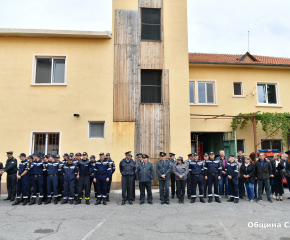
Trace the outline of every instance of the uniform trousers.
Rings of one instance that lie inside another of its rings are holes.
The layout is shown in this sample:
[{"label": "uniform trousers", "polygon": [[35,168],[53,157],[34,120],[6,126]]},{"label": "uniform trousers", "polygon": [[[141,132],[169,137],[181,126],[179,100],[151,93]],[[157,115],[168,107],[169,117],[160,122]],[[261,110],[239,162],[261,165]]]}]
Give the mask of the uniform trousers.
[{"label": "uniform trousers", "polygon": [[232,200],[235,198],[235,199],[239,199],[239,182],[237,176],[236,178],[228,179],[229,193],[231,201]]},{"label": "uniform trousers", "polygon": [[47,197],[51,197],[52,189],[54,193],[54,195],[55,198],[58,197],[58,176],[56,175],[48,175],[47,180]]},{"label": "uniform trousers", "polygon": [[43,196],[43,186],[44,182],[43,175],[33,175],[33,196],[31,197],[36,198],[37,194],[37,190],[39,190],[39,197],[42,198]]},{"label": "uniform trousers", "polygon": [[133,201],[133,185],[135,189],[135,176],[133,175],[129,175],[131,176],[122,176],[122,201]]},{"label": "uniform trousers", "polygon": [[19,179],[18,178],[17,187],[17,198],[20,198],[21,194],[22,194],[23,199],[28,198],[28,178],[29,178],[27,174],[26,174],[23,176]]},{"label": "uniform trousers", "polygon": [[58,175],[58,196],[61,197],[62,197],[64,186],[64,178],[63,174],[59,174],[61,175]]},{"label": "uniform trousers", "polygon": [[216,200],[219,199],[219,183],[218,174],[216,173],[209,173],[207,174],[208,178],[208,195],[209,199],[212,199],[213,196],[212,191],[212,186],[214,183],[214,195]]},{"label": "uniform trousers", "polygon": [[187,180],[176,180],[177,192],[177,196],[179,200],[184,201],[185,191],[185,187]]},{"label": "uniform trousers", "polygon": [[43,191],[44,197],[47,197],[48,193],[47,195],[47,174],[45,175],[43,175],[43,182],[44,180],[43,185]]},{"label": "uniform trousers", "polygon": [[7,176],[7,182],[8,198],[11,199],[15,199],[16,193],[17,179],[16,174],[10,174],[8,175]]},{"label": "uniform trousers", "polygon": [[186,182],[187,184],[187,194],[190,199],[191,196],[191,175],[192,174],[188,173]]},{"label": "uniform trousers", "polygon": [[63,197],[63,200],[67,200],[69,197],[69,200],[73,200],[74,198],[75,181],[75,179],[67,180],[69,179],[64,179]]},{"label": "uniform trousers", "polygon": [[107,177],[107,174],[103,175],[101,174],[97,174],[97,179],[96,177],[97,183],[97,199],[106,198],[107,196],[107,186],[108,182],[106,181]]},{"label": "uniform trousers", "polygon": [[191,197],[192,199],[196,199],[197,195],[196,197],[196,191],[197,185],[198,183],[199,191],[199,197],[202,198],[203,198],[203,175],[201,174],[192,174],[191,177]]},{"label": "uniform trousers", "polygon": [[159,178],[159,188],[160,192],[161,202],[169,202],[169,177],[168,177],[163,180],[160,180]]},{"label": "uniform trousers", "polygon": [[[111,186],[112,178],[111,176],[109,179],[109,182],[107,182],[107,195],[109,195]],[[135,186],[134,184],[134,188],[135,190]],[[134,183],[135,185],[135,182]]]},{"label": "uniform trousers", "polygon": [[147,200],[148,202],[152,201],[152,196],[151,181],[147,181],[149,182],[139,182],[140,192],[140,201],[143,202],[145,201],[145,189],[146,187],[147,196]]},{"label": "uniform trousers", "polygon": [[93,183],[94,190],[94,193],[97,193],[97,183],[93,182],[94,176],[90,176],[90,190]]},{"label": "uniform trousers", "polygon": [[205,179],[205,177],[203,177],[203,192],[205,199],[207,197],[208,185],[208,181],[209,180]]},{"label": "uniform trousers", "polygon": [[33,183],[34,175],[29,175],[28,178],[28,197],[31,197],[33,188]]},{"label": "uniform trousers", "polygon": [[90,180],[90,176],[88,175],[79,175],[78,184],[78,195],[79,199],[82,199],[82,190],[85,189],[85,200],[89,200],[90,198],[90,184],[89,186]]},{"label": "uniform trousers", "polygon": [[175,178],[175,174],[173,173],[170,174],[171,188],[171,196],[174,197],[176,193],[177,196],[177,193],[175,187],[176,182]]}]

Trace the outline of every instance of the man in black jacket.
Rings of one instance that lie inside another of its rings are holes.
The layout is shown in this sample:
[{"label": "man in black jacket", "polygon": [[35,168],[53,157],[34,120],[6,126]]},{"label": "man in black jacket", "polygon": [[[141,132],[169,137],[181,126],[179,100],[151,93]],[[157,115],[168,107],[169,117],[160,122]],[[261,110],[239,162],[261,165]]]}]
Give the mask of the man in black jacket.
[{"label": "man in black jacket", "polygon": [[3,165],[0,161],[0,198],[1,196],[1,181],[2,175],[4,172]]},{"label": "man in black jacket", "polygon": [[13,157],[13,153],[12,151],[8,151],[7,154],[8,160],[7,158],[6,164],[4,170],[7,174],[7,183],[8,197],[5,199],[3,200],[8,200],[13,201],[15,200],[16,192],[17,176],[16,178],[17,168],[17,160]]},{"label": "man in black jacket", "polygon": [[256,178],[258,181],[258,197],[257,202],[262,201],[262,194],[263,184],[264,184],[266,191],[268,201],[272,203],[271,196],[270,181],[270,177],[273,177],[271,163],[265,160],[264,152],[263,154],[262,151],[259,155],[259,160],[255,162],[255,174]]}]

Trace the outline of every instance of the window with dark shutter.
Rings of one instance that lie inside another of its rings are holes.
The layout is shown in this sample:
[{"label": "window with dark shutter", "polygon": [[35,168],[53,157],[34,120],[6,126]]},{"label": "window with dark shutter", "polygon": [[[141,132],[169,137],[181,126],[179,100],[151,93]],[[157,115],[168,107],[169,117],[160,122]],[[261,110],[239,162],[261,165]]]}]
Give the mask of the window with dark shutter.
[{"label": "window with dark shutter", "polygon": [[160,41],[161,41],[161,9],[151,8],[141,8],[141,40]]},{"label": "window with dark shutter", "polygon": [[141,103],[161,103],[161,84],[162,70],[141,70]]}]

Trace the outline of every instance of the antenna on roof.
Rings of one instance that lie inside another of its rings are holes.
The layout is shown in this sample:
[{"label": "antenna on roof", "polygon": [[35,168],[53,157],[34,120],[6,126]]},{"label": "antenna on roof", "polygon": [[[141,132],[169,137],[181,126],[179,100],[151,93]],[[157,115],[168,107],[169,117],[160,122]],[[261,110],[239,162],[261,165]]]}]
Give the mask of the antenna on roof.
[{"label": "antenna on roof", "polygon": [[250,37],[249,30],[248,31],[248,52],[250,52],[250,42],[249,41]]}]

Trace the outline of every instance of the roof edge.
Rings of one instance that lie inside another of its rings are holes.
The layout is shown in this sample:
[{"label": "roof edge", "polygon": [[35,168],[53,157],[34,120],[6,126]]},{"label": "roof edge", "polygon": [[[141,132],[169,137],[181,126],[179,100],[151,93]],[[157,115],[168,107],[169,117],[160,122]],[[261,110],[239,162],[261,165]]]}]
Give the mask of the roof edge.
[{"label": "roof edge", "polygon": [[275,66],[290,67],[290,65],[284,64],[274,64],[258,63],[245,63],[247,62],[240,63],[224,62],[201,62],[193,61],[189,61],[189,64],[209,64],[226,65],[243,65],[260,66]]},{"label": "roof edge", "polygon": [[108,31],[89,31],[67,30],[62,30],[40,29],[24,29],[4,28],[0,28],[0,36],[5,36],[10,37],[8,36],[19,37],[43,37],[48,38],[48,37],[69,38],[87,38],[98,39],[96,38],[105,39],[111,39],[112,37],[112,33]]}]

